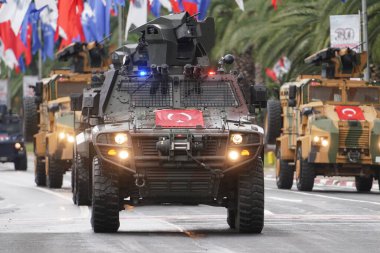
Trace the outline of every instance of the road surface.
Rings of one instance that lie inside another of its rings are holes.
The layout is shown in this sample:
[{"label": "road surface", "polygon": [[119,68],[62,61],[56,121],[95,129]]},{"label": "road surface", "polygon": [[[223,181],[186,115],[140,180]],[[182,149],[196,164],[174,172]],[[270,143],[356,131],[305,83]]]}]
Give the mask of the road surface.
[{"label": "road surface", "polygon": [[[52,190],[34,186],[33,161],[29,159],[29,170],[25,172],[15,172],[12,164],[0,164],[0,252],[158,252],[162,253],[171,252],[293,252],[380,252],[380,195],[377,184],[371,193],[363,194],[356,193],[355,189],[350,187],[316,186],[314,191],[309,193],[298,192],[294,188],[290,191],[278,190],[273,179],[268,175],[265,181],[265,227],[261,235],[239,234],[229,229],[226,220],[226,212],[224,208],[204,206],[176,206],[168,205],[157,206],[129,207],[121,213],[121,227],[117,234],[96,234],[92,232],[89,219],[91,210],[87,207],[77,207],[71,202],[70,174],[65,175],[64,185],[63,189]],[[266,174],[271,174],[270,169]]]}]

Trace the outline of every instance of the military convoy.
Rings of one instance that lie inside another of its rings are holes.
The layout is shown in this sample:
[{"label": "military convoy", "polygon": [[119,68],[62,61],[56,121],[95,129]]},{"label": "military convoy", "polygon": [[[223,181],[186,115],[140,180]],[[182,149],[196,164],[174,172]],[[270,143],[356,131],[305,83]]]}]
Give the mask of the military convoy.
[{"label": "military convoy", "polygon": [[9,111],[6,105],[0,105],[0,163],[13,162],[15,170],[22,171],[27,171],[27,160],[26,149],[24,144],[24,140],[22,128],[22,122],[19,116]]},{"label": "military convoy", "polygon": [[32,126],[36,120],[39,123],[37,128],[38,132],[34,134],[35,174],[35,181],[38,186],[46,185],[50,188],[58,188],[62,187],[63,175],[72,165],[75,136],[74,126],[75,122],[79,120],[80,113],[72,112],[71,107],[70,94],[74,92],[80,92],[86,87],[90,85],[92,72],[97,70],[102,71],[104,66],[102,59],[102,45],[94,42],[92,43],[74,43],[63,49],[57,53],[57,59],[63,61],[73,59],[72,69],[64,69],[54,70],[48,78],[43,79],[34,86],[35,96],[32,102],[26,100],[26,112],[33,111],[33,116],[25,117],[25,124]]},{"label": "military convoy", "polygon": [[[263,129],[255,124],[255,118],[249,114],[248,106],[239,87],[237,73],[227,73],[224,65],[233,64],[234,58],[230,54],[222,58],[218,69],[211,68],[207,54],[214,44],[214,21],[211,17],[200,23],[186,12],[161,17],[134,30],[140,37],[138,44],[124,46],[111,54],[113,68],[104,73],[104,84],[85,91],[82,96],[72,96],[73,110],[82,110],[86,119],[83,129],[76,137],[76,148],[83,164],[92,164],[92,175],[87,175],[89,180],[83,186],[92,185],[92,214],[91,221],[94,232],[116,232],[119,227],[119,211],[124,209],[124,205],[155,204],[165,203],[202,204],[227,207],[228,213],[227,222],[231,228],[235,228],[240,232],[260,233],[263,227],[264,215],[263,148]],[[251,86],[252,106],[258,107],[266,103],[266,91],[261,87]]]},{"label": "military convoy", "polygon": [[294,170],[298,190],[305,191],[312,191],[314,183],[314,178],[319,175],[324,176],[354,176],[357,191],[366,192],[371,190],[374,179],[379,179],[380,173],[380,86],[363,81],[359,78],[366,63],[366,53],[357,53],[348,48],[327,48],[305,59],[306,64],[322,65],[322,74],[315,76],[301,76],[294,82],[285,83],[280,90],[280,99],[268,101],[267,134],[267,139],[276,144],[276,152],[277,156],[276,169],[277,186],[281,189],[290,189],[293,184]]}]

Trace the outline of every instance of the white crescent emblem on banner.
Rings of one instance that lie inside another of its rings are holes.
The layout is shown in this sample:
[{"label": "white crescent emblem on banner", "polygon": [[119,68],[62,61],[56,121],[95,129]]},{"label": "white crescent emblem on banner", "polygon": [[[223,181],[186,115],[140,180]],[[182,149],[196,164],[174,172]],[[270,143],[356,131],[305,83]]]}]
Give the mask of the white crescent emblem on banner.
[{"label": "white crescent emblem on banner", "polygon": [[346,108],[342,110],[342,113],[347,116],[350,117],[352,117],[358,113],[353,109],[351,108]]},{"label": "white crescent emblem on banner", "polygon": [[[188,121],[192,120],[192,118],[189,114],[182,112],[176,115],[182,115],[186,117],[187,118],[187,122]],[[173,116],[176,114],[171,113],[169,114],[168,114],[167,118],[171,121],[173,121]],[[179,123],[183,123],[186,121],[184,121],[180,119],[179,119],[175,122]]]}]

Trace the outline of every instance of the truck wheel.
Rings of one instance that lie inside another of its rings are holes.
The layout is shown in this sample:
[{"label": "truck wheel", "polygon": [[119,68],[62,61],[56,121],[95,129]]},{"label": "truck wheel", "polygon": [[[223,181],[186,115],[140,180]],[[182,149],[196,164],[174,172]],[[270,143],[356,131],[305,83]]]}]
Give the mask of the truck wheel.
[{"label": "truck wheel", "polygon": [[89,164],[89,160],[86,158],[84,158],[79,155],[77,155],[74,161],[73,169],[73,174],[75,174],[74,181],[74,189],[73,196],[75,196],[76,204],[80,206],[83,205],[91,205],[90,192],[90,175],[89,171],[90,167]]},{"label": "truck wheel", "polygon": [[237,189],[237,205],[235,217],[235,225],[237,230],[241,233],[261,233],[264,225],[264,182],[263,165],[262,161],[259,156],[254,163],[240,172],[238,176]]},{"label": "truck wheel", "polygon": [[119,199],[118,178],[118,174],[108,168],[104,168],[100,160],[96,157],[94,157],[93,162],[93,184],[92,207],[92,212],[91,221],[92,227],[94,232],[99,233],[110,233],[117,232],[120,225],[119,218]]},{"label": "truck wheel", "polygon": [[21,157],[17,158],[14,162],[14,166],[16,171],[26,171],[27,169],[27,159],[26,154]]},{"label": "truck wheel", "polygon": [[296,169],[296,175],[297,189],[301,191],[312,191],[314,185],[314,181],[315,175],[313,166],[306,160],[302,159],[302,150],[300,145],[297,149],[297,151],[296,168],[299,167],[298,170]]},{"label": "truck wheel", "polygon": [[45,166],[45,162],[43,162],[41,157],[35,157],[35,182],[37,186],[46,186],[46,175]]},{"label": "truck wheel", "polygon": [[46,161],[47,161],[49,168],[48,166],[47,181],[47,186],[50,188],[60,188],[62,187],[63,179],[63,171],[60,167],[58,163],[55,159],[50,157],[46,157]]},{"label": "truck wheel", "polygon": [[282,124],[282,119],[281,115],[282,113],[282,109],[281,104],[279,100],[268,100],[267,103],[267,110],[265,118],[265,135],[264,140],[265,144],[275,144],[276,140],[276,138],[280,136],[281,132]]},{"label": "truck wheel", "polygon": [[227,211],[227,222],[229,226],[231,229],[235,229],[236,226],[235,221],[236,216],[235,213],[236,213],[235,210],[228,208]]},{"label": "truck wheel", "polygon": [[355,179],[355,185],[358,192],[370,192],[372,188],[373,182],[373,178],[372,176],[366,177],[360,176],[356,176]]},{"label": "truck wheel", "polygon": [[38,110],[37,106],[35,102],[35,98],[33,97],[26,97],[23,99],[24,119],[24,129],[25,137],[27,141],[33,141],[33,135],[37,133],[38,131]]},{"label": "truck wheel", "polygon": [[294,169],[291,165],[290,167],[287,161],[281,160],[281,153],[280,148],[278,148],[276,156],[276,182],[278,189],[291,189],[293,184],[294,173]]}]

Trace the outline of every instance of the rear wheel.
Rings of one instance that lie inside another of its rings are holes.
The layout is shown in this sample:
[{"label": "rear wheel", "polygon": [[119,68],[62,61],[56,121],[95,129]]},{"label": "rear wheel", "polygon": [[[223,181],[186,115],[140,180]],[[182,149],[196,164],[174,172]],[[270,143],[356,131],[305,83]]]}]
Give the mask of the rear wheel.
[{"label": "rear wheel", "polygon": [[119,198],[118,177],[117,173],[110,168],[104,168],[100,160],[96,157],[94,157],[93,162],[93,184],[92,207],[92,211],[91,222],[94,232],[99,233],[110,233],[117,232],[120,225],[119,218]]},{"label": "rear wheel", "polygon": [[23,99],[24,119],[24,127],[25,137],[27,141],[33,141],[33,135],[37,133],[38,131],[38,110],[37,106],[35,102],[35,98],[33,97],[26,97]]},{"label": "rear wheel", "polygon": [[367,177],[363,176],[356,176],[355,179],[355,185],[358,192],[370,192],[372,188],[373,182],[373,177],[371,176]]},{"label": "rear wheel", "polygon": [[294,170],[294,168],[288,164],[288,162],[281,159],[281,155],[280,146],[277,151],[276,158],[276,182],[278,189],[291,189],[293,184]]},{"label": "rear wheel", "polygon": [[237,189],[237,205],[234,214],[233,212],[229,213],[235,215],[235,223],[233,224],[240,233],[261,233],[264,225],[264,184],[263,165],[262,161],[259,156],[251,165],[240,172],[238,176]]},{"label": "rear wheel", "polygon": [[298,190],[303,191],[312,191],[314,184],[315,173],[312,164],[308,163],[307,159],[302,159],[302,149],[300,145],[297,149],[296,170],[296,178],[297,186]]},{"label": "rear wheel", "polygon": [[62,187],[63,179],[63,170],[59,165],[58,161],[55,159],[50,157],[46,157],[46,161],[48,166],[47,179],[47,186],[50,188],[60,188]]},{"label": "rear wheel", "polygon": [[282,124],[282,117],[281,119],[282,109],[281,104],[279,100],[268,100],[267,103],[267,110],[265,118],[265,141],[264,139],[265,144],[275,144],[276,140],[276,138],[280,136],[281,132]]},{"label": "rear wheel", "polygon": [[24,155],[18,158],[14,161],[14,166],[16,171],[26,171],[27,169],[27,158],[25,153]]},{"label": "rear wheel", "polygon": [[89,165],[89,160],[86,158],[82,157],[78,154],[75,159],[73,167],[74,181],[74,190],[73,195],[75,199],[75,204],[80,205],[91,205],[90,190],[91,185],[90,182],[90,174],[89,170],[91,169]]},{"label": "rear wheel", "polygon": [[35,182],[37,186],[46,186],[46,177],[45,162],[43,162],[43,158],[39,157],[35,157]]}]

